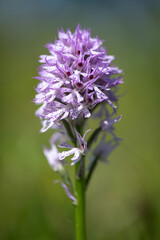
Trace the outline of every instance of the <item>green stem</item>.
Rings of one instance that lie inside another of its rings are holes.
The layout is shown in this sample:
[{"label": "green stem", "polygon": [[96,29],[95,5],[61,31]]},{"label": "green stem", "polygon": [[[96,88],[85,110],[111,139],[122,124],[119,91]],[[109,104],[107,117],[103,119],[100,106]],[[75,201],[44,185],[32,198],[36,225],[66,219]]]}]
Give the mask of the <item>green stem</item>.
[{"label": "green stem", "polygon": [[103,128],[99,127],[96,129],[95,130],[92,134],[88,140],[87,145],[88,150],[89,149],[94,141],[95,141],[95,139],[101,131],[102,129]]},{"label": "green stem", "polygon": [[63,123],[66,130],[68,134],[74,145],[76,144],[76,139],[72,130],[72,128],[68,121],[67,121],[64,119],[63,118],[62,123]]},{"label": "green stem", "polygon": [[86,181],[86,190],[88,186],[92,175],[94,171],[95,167],[96,167],[98,162],[99,156],[98,155],[96,156],[95,157],[92,163],[91,164],[88,175],[87,174]]},{"label": "green stem", "polygon": [[76,240],[86,240],[86,230],[85,213],[85,185],[84,168],[84,158],[82,158],[79,162],[75,164],[75,175],[76,173],[75,180],[75,188],[76,192],[77,204],[75,207],[75,220]]}]

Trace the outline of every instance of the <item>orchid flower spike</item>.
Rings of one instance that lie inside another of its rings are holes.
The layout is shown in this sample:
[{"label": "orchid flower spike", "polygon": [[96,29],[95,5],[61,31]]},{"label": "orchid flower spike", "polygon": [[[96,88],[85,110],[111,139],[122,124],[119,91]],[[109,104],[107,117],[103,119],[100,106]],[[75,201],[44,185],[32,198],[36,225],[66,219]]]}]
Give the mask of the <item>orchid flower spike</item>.
[{"label": "orchid flower spike", "polygon": [[[36,115],[40,117],[42,124],[41,132],[45,132],[55,124],[60,122],[61,120],[66,119],[75,120],[83,117],[87,118],[91,117],[91,112],[97,104],[104,102],[111,106],[115,110],[115,106],[113,102],[117,101],[114,92],[115,92],[116,86],[122,83],[122,70],[112,64],[115,56],[108,55],[106,50],[102,45],[103,41],[98,38],[99,37],[91,38],[91,30],[81,29],[79,25],[78,25],[73,35],[69,29],[65,32],[59,29],[58,36],[60,38],[53,43],[49,42],[46,46],[49,52],[49,55],[41,55],[39,62],[43,64],[39,68],[39,76],[34,77],[40,81],[36,89],[37,93],[34,100],[37,105],[43,105],[37,110]],[[114,75],[119,75],[115,77]]]}]

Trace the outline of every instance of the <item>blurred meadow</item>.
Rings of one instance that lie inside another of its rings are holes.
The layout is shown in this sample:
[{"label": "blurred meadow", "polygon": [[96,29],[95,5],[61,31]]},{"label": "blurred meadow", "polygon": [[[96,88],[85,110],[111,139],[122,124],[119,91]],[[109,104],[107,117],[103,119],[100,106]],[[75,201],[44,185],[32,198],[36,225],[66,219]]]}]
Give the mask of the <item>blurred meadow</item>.
[{"label": "blurred meadow", "polygon": [[88,239],[95,240],[160,240],[160,156],[159,132],[160,112],[159,106],[160,100],[160,79],[159,75],[160,65],[160,1],[153,0],[120,0],[97,1],[47,0],[0,0],[0,48],[1,56],[0,60],[1,72],[0,104],[1,104],[0,185],[0,240],[69,240],[74,239],[74,212],[71,204],[60,185],[52,183],[59,177],[51,169],[42,152],[42,145],[49,146],[49,139],[52,135],[52,131],[43,134],[39,132],[41,125],[39,119],[35,117],[36,105],[31,102],[35,94],[34,86],[38,83],[32,77],[37,75],[38,59],[39,55],[48,53],[43,46],[49,41],[53,41],[57,35],[57,28],[70,28],[73,32],[78,23],[92,30],[92,36],[98,35],[104,42],[109,54],[115,55],[115,62],[124,72],[124,83],[120,87],[119,92],[121,96],[118,113],[123,114],[123,118],[116,126],[116,134],[124,139],[119,146],[109,157],[109,165],[100,162],[93,177],[87,196],[87,225]]}]

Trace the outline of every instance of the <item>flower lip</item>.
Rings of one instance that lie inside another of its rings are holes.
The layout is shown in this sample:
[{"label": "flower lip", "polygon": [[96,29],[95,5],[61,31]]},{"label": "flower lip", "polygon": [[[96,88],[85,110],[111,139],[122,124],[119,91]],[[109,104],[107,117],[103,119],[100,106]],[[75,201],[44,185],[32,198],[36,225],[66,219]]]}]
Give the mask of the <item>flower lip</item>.
[{"label": "flower lip", "polygon": [[74,147],[69,144],[65,142],[63,142],[59,145],[57,145],[61,148],[68,148],[69,150],[61,152],[62,153],[58,153],[58,156],[60,160],[62,160],[69,156],[73,155],[72,159],[71,157],[72,162],[71,165],[73,165],[82,158],[81,157],[81,156],[86,154],[87,152],[87,143],[85,139],[86,134],[90,131],[91,131],[90,129],[86,131],[84,135],[83,134],[83,138],[78,131],[74,128],[75,130],[77,141],[77,147]]}]

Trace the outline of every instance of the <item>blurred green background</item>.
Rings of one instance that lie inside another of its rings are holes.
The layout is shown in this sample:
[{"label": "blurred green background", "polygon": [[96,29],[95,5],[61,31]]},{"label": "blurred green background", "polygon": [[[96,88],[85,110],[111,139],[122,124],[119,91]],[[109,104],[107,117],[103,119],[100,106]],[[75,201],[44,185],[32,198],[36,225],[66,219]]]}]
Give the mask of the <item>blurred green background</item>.
[{"label": "blurred green background", "polygon": [[38,83],[31,76],[37,76],[38,56],[48,52],[43,46],[49,41],[54,41],[58,28],[63,27],[65,30],[68,26],[73,32],[78,23],[92,30],[92,36],[96,35],[105,40],[104,44],[107,48],[109,54],[116,56],[116,63],[124,72],[124,83],[120,88],[120,93],[125,95],[120,99],[119,113],[124,114],[121,122],[117,124],[117,135],[125,139],[110,157],[108,165],[99,163],[87,194],[87,225],[88,239],[97,240],[160,240],[160,158],[159,133],[160,112],[159,103],[160,80],[159,76],[160,38],[160,2],[148,0],[132,1],[122,0],[94,1],[34,0],[0,0],[0,53],[1,79],[0,98],[1,109],[0,180],[0,239],[5,240],[63,240],[74,239],[73,207],[61,187],[53,182],[58,177],[49,166],[42,152],[42,144],[47,145],[52,132],[41,134],[39,132],[41,125],[39,119],[34,116],[37,107],[31,102],[35,94],[33,87]]}]

